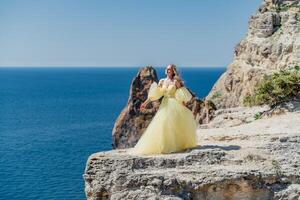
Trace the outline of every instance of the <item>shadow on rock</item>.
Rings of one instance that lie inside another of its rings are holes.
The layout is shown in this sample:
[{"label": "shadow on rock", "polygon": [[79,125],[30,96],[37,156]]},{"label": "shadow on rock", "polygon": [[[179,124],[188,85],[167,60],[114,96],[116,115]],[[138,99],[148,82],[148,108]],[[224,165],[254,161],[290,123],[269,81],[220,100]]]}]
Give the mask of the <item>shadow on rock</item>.
[{"label": "shadow on rock", "polygon": [[241,149],[241,147],[237,145],[222,146],[216,145],[199,145],[193,149],[202,149],[200,150],[207,149],[220,149],[228,151],[231,150],[237,150]]}]

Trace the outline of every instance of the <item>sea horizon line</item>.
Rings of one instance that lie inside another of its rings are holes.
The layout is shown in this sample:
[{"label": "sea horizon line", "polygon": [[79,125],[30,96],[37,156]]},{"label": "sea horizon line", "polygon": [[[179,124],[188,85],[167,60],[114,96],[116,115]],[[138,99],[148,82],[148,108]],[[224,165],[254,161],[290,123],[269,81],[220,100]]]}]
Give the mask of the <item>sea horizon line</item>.
[{"label": "sea horizon line", "polygon": [[[155,68],[165,68],[166,66],[147,65],[137,66],[31,66],[25,65],[27,66],[0,66],[0,68],[140,68],[148,66],[151,66]],[[228,66],[187,66],[189,65],[185,66],[176,65],[180,68],[225,68]]]}]

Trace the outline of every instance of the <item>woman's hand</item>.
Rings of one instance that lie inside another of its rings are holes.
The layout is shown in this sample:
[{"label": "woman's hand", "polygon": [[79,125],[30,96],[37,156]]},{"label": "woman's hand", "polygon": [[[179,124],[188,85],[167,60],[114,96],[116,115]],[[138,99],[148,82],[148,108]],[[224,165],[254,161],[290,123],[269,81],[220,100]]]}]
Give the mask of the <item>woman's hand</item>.
[{"label": "woman's hand", "polygon": [[140,109],[142,110],[146,108],[147,104],[148,103],[144,102],[140,105]]}]

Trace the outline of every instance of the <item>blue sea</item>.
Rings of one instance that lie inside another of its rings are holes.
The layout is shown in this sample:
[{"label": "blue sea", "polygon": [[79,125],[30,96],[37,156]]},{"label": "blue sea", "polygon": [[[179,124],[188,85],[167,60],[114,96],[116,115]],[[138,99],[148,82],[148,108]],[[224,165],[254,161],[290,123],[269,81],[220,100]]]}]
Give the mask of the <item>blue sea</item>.
[{"label": "blue sea", "polygon": [[[69,68],[31,67],[14,68],[2,67],[0,71],[0,199],[7,200],[17,199],[28,200],[47,200],[51,199],[60,200],[81,200],[85,199],[83,175],[88,156],[93,153],[112,149],[112,129],[115,121],[121,111],[127,103],[131,81],[136,75],[139,69],[138,67],[116,68],[87,68],[83,67]],[[215,68],[182,68],[178,69],[187,87],[196,93],[198,97],[202,98],[206,96],[215,82],[226,69],[225,67]],[[159,79],[164,77],[164,68],[156,68]]]}]

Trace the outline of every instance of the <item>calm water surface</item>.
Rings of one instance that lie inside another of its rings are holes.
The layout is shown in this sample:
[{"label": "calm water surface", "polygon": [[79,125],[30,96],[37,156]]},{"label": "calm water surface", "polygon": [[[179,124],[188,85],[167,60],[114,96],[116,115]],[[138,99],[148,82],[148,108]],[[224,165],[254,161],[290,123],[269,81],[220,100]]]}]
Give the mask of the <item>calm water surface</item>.
[{"label": "calm water surface", "polygon": [[[41,199],[53,199],[57,200],[70,199],[85,199],[84,188],[84,182],[82,176],[88,156],[93,153],[111,149],[111,134],[114,123],[119,114],[127,102],[131,80],[137,73],[139,68],[130,68],[0,68],[0,199],[22,199],[26,200]],[[223,68],[179,68],[179,72],[184,80],[186,85],[200,97],[205,97],[219,76],[226,70]],[[159,78],[164,78],[164,68],[156,68]]]}]

